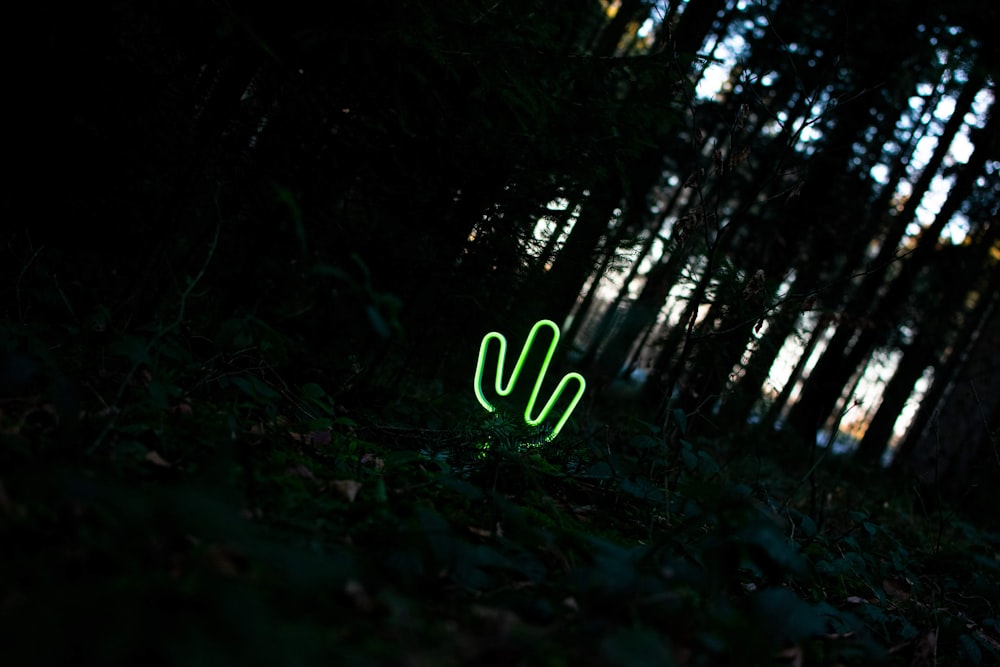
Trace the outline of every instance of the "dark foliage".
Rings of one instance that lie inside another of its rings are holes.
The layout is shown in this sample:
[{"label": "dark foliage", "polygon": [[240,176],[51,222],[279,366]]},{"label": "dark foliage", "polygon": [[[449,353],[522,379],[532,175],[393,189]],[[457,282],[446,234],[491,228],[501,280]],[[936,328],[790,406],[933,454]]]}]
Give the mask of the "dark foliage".
[{"label": "dark foliage", "polygon": [[[20,8],[5,22],[6,124],[0,314],[0,654],[8,664],[748,665],[993,664],[1000,662],[998,549],[992,490],[1000,478],[996,399],[997,121],[989,112],[998,54],[989,39],[997,10],[972,5],[689,2],[462,2],[451,3],[132,3]],[[523,424],[524,385],[487,415],[469,387],[481,338],[495,329],[517,343],[540,317],[556,320],[565,332],[552,372],[582,371],[590,384],[558,439]],[[864,369],[893,352],[900,359],[854,460],[812,445],[817,429],[839,436]],[[933,379],[890,473],[877,464],[920,377]],[[767,384],[782,350],[797,339],[806,351],[783,391]],[[710,64],[733,63],[737,43],[747,47],[718,95],[696,92]],[[917,234],[918,203],[942,177],[949,193]],[[921,139],[961,137],[972,147],[961,160],[947,146],[917,158]],[[965,241],[943,241],[957,215],[965,222]],[[952,120],[931,114],[945,97],[956,104]]]}]

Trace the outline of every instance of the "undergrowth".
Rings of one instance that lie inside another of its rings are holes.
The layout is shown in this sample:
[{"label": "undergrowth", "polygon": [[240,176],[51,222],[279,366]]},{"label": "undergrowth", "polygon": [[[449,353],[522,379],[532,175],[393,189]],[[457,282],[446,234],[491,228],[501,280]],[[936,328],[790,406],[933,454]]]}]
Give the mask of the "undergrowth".
[{"label": "undergrowth", "polygon": [[807,467],[774,432],[691,443],[636,420],[583,418],[548,445],[507,418],[485,415],[472,396],[448,396],[427,386],[377,407],[344,407],[365,378],[357,360],[340,360],[345,373],[327,382],[288,380],[292,339],[249,318],[236,318],[205,338],[177,328],[43,330],[7,324],[0,335],[0,552],[0,618],[7,664],[629,665],[998,664],[998,534],[975,526],[944,506],[926,512],[915,497],[852,475],[834,460]]}]

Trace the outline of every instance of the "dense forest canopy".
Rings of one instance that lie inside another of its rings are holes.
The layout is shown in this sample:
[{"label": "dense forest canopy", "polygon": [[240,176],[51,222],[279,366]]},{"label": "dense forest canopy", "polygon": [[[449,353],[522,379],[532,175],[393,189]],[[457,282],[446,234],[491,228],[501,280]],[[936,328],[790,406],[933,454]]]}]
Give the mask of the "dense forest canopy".
[{"label": "dense forest canopy", "polygon": [[6,398],[49,391],[62,425],[97,453],[120,435],[123,402],[138,381],[151,407],[184,411],[198,391],[237,390],[264,403],[291,387],[323,387],[338,402],[335,417],[373,428],[454,431],[454,412],[381,412],[409,401],[445,396],[472,420],[482,416],[470,387],[481,338],[491,330],[505,333],[514,354],[537,320],[553,320],[563,332],[554,369],[586,376],[587,392],[559,438],[591,449],[611,423],[644,423],[674,463],[699,443],[714,442],[720,457],[736,457],[747,442],[778,442],[800,476],[816,468],[816,442],[861,469],[880,473],[995,524],[994,490],[1000,482],[1000,143],[994,90],[1000,65],[1000,6],[985,2],[741,0],[460,0],[455,2],[323,3],[118,3],[22,9],[6,29],[7,123],[0,387]]}]

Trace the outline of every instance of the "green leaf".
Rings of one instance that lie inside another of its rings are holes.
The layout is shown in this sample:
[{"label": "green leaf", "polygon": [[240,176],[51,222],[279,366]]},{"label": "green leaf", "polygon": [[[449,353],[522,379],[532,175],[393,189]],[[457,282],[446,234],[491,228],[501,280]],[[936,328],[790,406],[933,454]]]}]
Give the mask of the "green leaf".
[{"label": "green leaf", "polygon": [[626,478],[621,480],[620,487],[622,491],[642,500],[646,500],[654,502],[663,502],[665,498],[663,488],[645,478],[630,479]]},{"label": "green leaf", "polygon": [[651,435],[656,435],[660,433],[661,427],[658,425],[646,422],[641,420],[636,420],[648,429]]},{"label": "green leaf", "polygon": [[442,475],[438,480],[441,486],[456,492],[470,500],[475,501],[480,500],[483,496],[482,490],[478,487],[465,481],[449,475]]},{"label": "green leaf", "polygon": [[255,399],[267,401],[273,401],[280,398],[280,394],[258,378],[248,375],[246,376],[233,376],[229,378],[234,385],[243,392]]},{"label": "green leaf", "polygon": [[386,466],[391,467],[398,466],[417,461],[425,461],[430,457],[419,452],[410,450],[391,451],[385,455],[384,459]]},{"label": "green leaf", "polygon": [[598,479],[612,479],[614,476],[614,472],[610,465],[606,462],[600,461],[588,468],[581,476],[585,478]]},{"label": "green leaf", "polygon": [[380,476],[376,479],[375,497],[376,501],[381,504],[385,504],[388,502],[387,491],[384,478]]},{"label": "green leaf", "polygon": [[708,475],[715,475],[720,473],[721,469],[712,457],[706,452],[702,450],[698,452],[699,466],[702,472]]},{"label": "green leaf", "polygon": [[148,389],[151,401],[153,406],[158,409],[163,409],[168,408],[170,397],[179,393],[178,389],[172,384],[164,381],[161,377],[155,376],[149,384]]},{"label": "green leaf", "polygon": [[321,386],[315,383],[308,383],[302,386],[301,391],[304,398],[315,401],[321,400],[326,397],[326,393]]},{"label": "green leaf", "polygon": [[307,428],[311,431],[323,431],[332,429],[333,422],[328,418],[318,418],[307,421]]},{"label": "green leaf", "polygon": [[645,449],[654,448],[662,444],[662,441],[654,437],[647,435],[638,435],[631,438],[630,443],[633,447],[640,449]]},{"label": "green leaf", "polygon": [[131,424],[123,424],[116,426],[115,430],[120,433],[131,435],[142,435],[153,431],[150,425],[143,423],[133,423]]},{"label": "green leaf", "polygon": [[365,309],[369,319],[370,323],[378,336],[384,339],[388,338],[391,334],[389,326],[375,305],[368,305]]},{"label": "green leaf", "polygon": [[507,567],[513,571],[518,573],[535,583],[539,583],[544,582],[548,574],[546,567],[542,562],[529,553],[523,552],[519,552],[507,557]]},{"label": "green leaf", "polygon": [[680,431],[682,435],[686,434],[687,428],[687,420],[686,415],[682,409],[676,407],[672,413]]},{"label": "green leaf", "polygon": [[[780,533],[769,524],[748,525],[737,534],[738,539],[747,545],[755,547],[758,551],[756,561],[762,565],[772,564],[784,572],[803,573],[806,569],[805,560],[799,552],[796,544],[787,540],[784,535]],[[765,557],[767,561],[761,562],[761,557]]]},{"label": "green leaf", "polygon": [[815,521],[809,516],[805,514],[799,514],[799,525],[805,538],[811,538],[815,536],[817,532],[817,527]]},{"label": "green leaf", "polygon": [[963,634],[958,638],[959,648],[959,652],[964,660],[963,664],[977,665],[982,662],[982,651],[977,641],[971,635]]},{"label": "green leaf", "polygon": [[325,276],[330,276],[338,279],[353,285],[354,281],[348,273],[337,267],[324,263],[319,263],[313,267],[313,272],[318,275]]},{"label": "green leaf", "polygon": [[417,515],[424,535],[438,564],[449,566],[453,563],[458,551],[459,545],[448,522],[437,511],[420,505],[417,509]]},{"label": "green leaf", "polygon": [[681,440],[682,449],[681,454],[682,461],[686,469],[693,472],[698,466],[698,458],[693,451],[693,446],[688,442]]},{"label": "green leaf", "polygon": [[610,664],[626,667],[663,667],[675,664],[672,653],[660,635],[649,628],[639,627],[622,629],[617,631],[602,642],[601,647],[602,652]]},{"label": "green leaf", "polygon": [[821,635],[827,632],[827,623],[825,618],[811,605],[804,601],[789,589],[777,588],[760,590],[751,596],[751,608],[761,624],[769,630],[777,644],[787,641],[796,642],[815,636]]},{"label": "green leaf", "polygon": [[305,226],[303,220],[301,209],[295,196],[290,189],[276,184],[273,186],[276,192],[278,201],[286,205],[292,217],[295,236],[299,246],[300,253],[303,257],[307,256],[308,251]]},{"label": "green leaf", "polygon": [[115,353],[120,354],[134,364],[138,365],[151,363],[147,343],[143,338],[133,335],[127,334],[110,346]]}]

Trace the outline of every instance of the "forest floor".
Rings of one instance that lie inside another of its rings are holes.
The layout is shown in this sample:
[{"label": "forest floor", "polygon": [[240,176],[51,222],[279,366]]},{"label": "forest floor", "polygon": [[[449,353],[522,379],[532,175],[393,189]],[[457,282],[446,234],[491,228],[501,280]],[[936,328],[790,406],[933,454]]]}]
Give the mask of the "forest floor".
[{"label": "forest floor", "polygon": [[250,351],[193,364],[164,337],[117,340],[118,365],[82,346],[73,383],[27,353],[6,356],[0,419],[0,623],[4,661],[8,665],[628,665],[960,665],[1000,663],[1000,535],[873,475],[865,478],[819,448],[807,458],[780,434],[758,433],[722,440],[669,441],[656,428],[624,415],[591,416],[543,447],[521,446],[530,439],[510,421],[486,416],[471,396],[454,397],[432,387],[402,388],[395,396],[350,407],[335,388],[286,382]]}]

